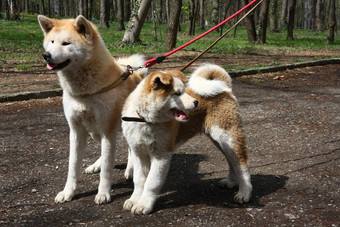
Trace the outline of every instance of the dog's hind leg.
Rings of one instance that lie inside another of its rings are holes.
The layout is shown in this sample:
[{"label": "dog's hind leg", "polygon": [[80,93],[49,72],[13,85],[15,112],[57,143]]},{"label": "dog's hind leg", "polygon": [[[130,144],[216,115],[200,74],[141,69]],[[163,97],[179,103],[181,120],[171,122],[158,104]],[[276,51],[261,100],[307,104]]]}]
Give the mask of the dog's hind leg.
[{"label": "dog's hind leg", "polygon": [[133,163],[131,155],[131,150],[129,147],[128,152],[128,156],[127,165],[124,175],[126,179],[133,179]]},{"label": "dog's hind leg", "polygon": [[237,193],[234,197],[234,201],[238,203],[242,203],[249,202],[251,196],[252,190],[252,186],[250,177],[250,173],[247,164],[247,157],[245,149],[244,138],[241,132],[238,131],[234,132],[227,131],[218,127],[212,127],[209,131],[209,135],[212,140],[216,146],[220,149],[225,156],[228,162],[229,166],[229,177],[220,181],[219,184],[222,186],[226,186],[231,188],[239,184],[239,189]]},{"label": "dog's hind leg", "polygon": [[101,166],[101,157],[100,157],[94,162],[96,163],[94,163],[85,169],[85,173],[89,174],[96,173],[100,172]]},{"label": "dog's hind leg", "polygon": [[81,127],[70,127],[70,144],[69,165],[68,174],[66,183],[63,191],[59,192],[55,199],[55,203],[62,203],[67,201],[71,201],[74,195],[76,188],[77,181],[81,167],[81,162],[86,144],[87,138],[87,133],[85,129]]}]

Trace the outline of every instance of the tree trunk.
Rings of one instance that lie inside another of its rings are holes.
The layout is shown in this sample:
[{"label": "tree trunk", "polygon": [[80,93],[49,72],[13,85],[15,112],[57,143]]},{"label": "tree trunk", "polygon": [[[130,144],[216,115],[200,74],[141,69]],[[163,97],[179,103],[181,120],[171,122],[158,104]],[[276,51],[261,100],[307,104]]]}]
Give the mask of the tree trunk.
[{"label": "tree trunk", "polygon": [[44,0],[41,0],[40,3],[40,14],[45,15],[45,7]]},{"label": "tree trunk", "polygon": [[263,44],[266,43],[266,33],[268,17],[269,9],[269,0],[264,0],[262,3],[261,7],[260,18],[260,26],[259,35],[257,43],[259,44]]},{"label": "tree trunk", "polygon": [[182,4],[182,0],[168,0],[169,2],[169,10],[171,10],[171,14],[169,14],[167,26],[167,32],[166,36],[165,45],[167,49],[173,49],[176,45],[178,28],[179,24],[179,19],[181,11]]},{"label": "tree trunk", "polygon": [[288,21],[287,34],[287,40],[292,40],[294,39],[293,35],[294,25],[295,12],[296,0],[290,0],[289,3]]},{"label": "tree trunk", "polygon": [[276,0],[272,0],[271,2],[270,0],[270,6],[269,10],[270,18],[270,30],[273,32],[277,32],[279,31],[278,24],[278,2]]},{"label": "tree trunk", "polygon": [[195,3],[195,0],[190,0],[189,9],[190,7],[189,18],[189,24],[188,33],[186,33],[190,36],[195,35],[195,18],[196,20],[195,15],[196,7],[197,7]]},{"label": "tree trunk", "polygon": [[131,16],[131,1],[129,0],[125,0],[124,3],[124,15],[125,21],[129,21]]},{"label": "tree trunk", "polygon": [[[254,16],[253,14],[249,14],[245,19],[246,27],[248,35],[248,41],[252,43],[256,41],[256,30],[255,25]],[[248,0],[243,0],[241,1],[244,7],[246,5],[249,3]]]},{"label": "tree trunk", "polygon": [[149,10],[151,8],[151,4],[152,0],[136,0],[135,2],[135,6],[131,15],[131,17],[126,29],[122,40],[119,46],[123,46],[128,43],[132,44],[136,43],[140,41],[140,33],[142,29],[144,23]]},{"label": "tree trunk", "polygon": [[109,28],[109,10],[107,6],[108,6],[108,0],[100,0],[100,27],[105,28]]},{"label": "tree trunk", "polygon": [[84,4],[83,0],[79,0],[79,15],[84,15],[84,11],[83,2]]},{"label": "tree trunk", "polygon": [[124,23],[124,0],[117,0],[117,19],[118,25],[117,29],[118,31],[122,31],[125,30]]},{"label": "tree trunk", "polygon": [[3,6],[3,10],[5,11],[4,19],[7,20],[8,20],[10,19],[10,15],[8,1],[6,0],[4,1],[2,1]]},{"label": "tree trunk", "polygon": [[10,0],[10,20],[20,20],[18,9],[17,1],[15,0]]},{"label": "tree trunk", "polygon": [[283,0],[282,2],[281,17],[281,28],[285,27],[288,23],[287,17],[288,13],[288,0]]},{"label": "tree trunk", "polygon": [[329,4],[329,12],[328,29],[327,42],[329,43],[333,43],[334,41],[335,32],[336,20],[336,13],[335,15],[336,9],[336,1],[334,0],[330,0]]},{"label": "tree trunk", "polygon": [[203,30],[205,29],[205,25],[204,12],[204,0],[200,0],[199,5],[199,15],[200,29]]},{"label": "tree trunk", "polygon": [[[213,0],[212,3],[212,21],[213,25],[217,25],[219,22],[219,9],[220,3],[219,5],[219,0]],[[214,31],[218,32],[219,30],[219,28]]]},{"label": "tree trunk", "polygon": [[321,32],[323,29],[323,20],[322,16],[323,6],[323,0],[317,0],[316,9],[316,26],[317,30]]}]

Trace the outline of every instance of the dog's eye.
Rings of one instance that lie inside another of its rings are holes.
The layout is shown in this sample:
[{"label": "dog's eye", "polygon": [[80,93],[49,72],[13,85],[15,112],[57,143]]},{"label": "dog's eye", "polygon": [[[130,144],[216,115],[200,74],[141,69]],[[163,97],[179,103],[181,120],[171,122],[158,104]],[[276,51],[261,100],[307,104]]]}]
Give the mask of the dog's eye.
[{"label": "dog's eye", "polygon": [[62,45],[65,46],[70,45],[70,42],[63,42]]},{"label": "dog's eye", "polygon": [[51,40],[52,45],[54,42],[54,40]]},{"label": "dog's eye", "polygon": [[179,96],[181,96],[181,92],[175,92],[174,95]]}]

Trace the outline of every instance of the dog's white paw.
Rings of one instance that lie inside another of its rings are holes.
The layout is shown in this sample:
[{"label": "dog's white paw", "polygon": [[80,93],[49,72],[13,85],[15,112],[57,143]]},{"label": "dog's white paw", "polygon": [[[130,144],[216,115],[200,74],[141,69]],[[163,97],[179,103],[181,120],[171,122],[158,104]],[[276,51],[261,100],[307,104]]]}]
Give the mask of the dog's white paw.
[{"label": "dog's white paw", "polygon": [[95,196],[95,200],[94,200],[96,204],[103,204],[107,203],[111,201],[111,195],[108,193],[99,193]]},{"label": "dog's white paw", "polygon": [[129,180],[129,179],[133,179],[133,169],[131,168],[126,168],[124,174],[125,178]]},{"label": "dog's white paw", "polygon": [[226,179],[223,179],[218,182],[218,186],[222,187],[223,188],[232,188],[238,185],[238,182],[235,180],[233,180],[229,178],[224,178]]},{"label": "dog's white paw", "polygon": [[244,193],[239,191],[234,197],[234,202],[241,204],[249,202],[249,201],[251,197],[251,193]]},{"label": "dog's white paw", "polygon": [[129,199],[125,201],[123,206],[123,210],[131,210],[133,206],[137,203],[137,201],[130,199]]},{"label": "dog's white paw", "polygon": [[71,201],[74,195],[74,193],[62,191],[60,192],[59,192],[55,198],[55,203],[63,203],[69,201]]},{"label": "dog's white paw", "polygon": [[97,163],[95,163],[91,165],[85,169],[85,173],[87,174],[91,174],[100,172],[101,166],[96,164]]},{"label": "dog's white paw", "polygon": [[145,204],[138,203],[132,207],[131,212],[133,214],[150,214],[152,211],[152,206],[148,206]]}]

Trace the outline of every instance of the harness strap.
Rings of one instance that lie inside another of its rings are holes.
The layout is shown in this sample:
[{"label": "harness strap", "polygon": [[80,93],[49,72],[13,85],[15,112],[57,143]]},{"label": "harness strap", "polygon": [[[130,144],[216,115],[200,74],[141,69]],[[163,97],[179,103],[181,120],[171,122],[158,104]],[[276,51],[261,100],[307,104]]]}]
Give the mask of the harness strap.
[{"label": "harness strap", "polygon": [[126,71],[122,73],[122,75],[111,84],[109,86],[105,87],[94,93],[91,95],[95,95],[104,93],[116,87],[122,83],[124,81],[132,74],[134,70],[136,70],[137,69],[133,68],[129,65],[127,65],[127,67]]}]

